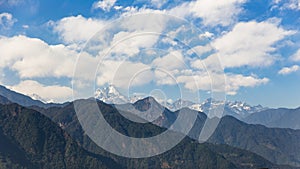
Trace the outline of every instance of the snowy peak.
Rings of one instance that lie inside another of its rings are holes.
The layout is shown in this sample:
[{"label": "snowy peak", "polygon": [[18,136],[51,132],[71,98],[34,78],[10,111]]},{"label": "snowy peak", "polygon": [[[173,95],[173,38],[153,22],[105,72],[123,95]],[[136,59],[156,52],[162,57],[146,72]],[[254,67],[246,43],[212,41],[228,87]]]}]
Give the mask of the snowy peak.
[{"label": "snowy peak", "polygon": [[111,85],[107,86],[102,89],[97,89],[95,93],[95,98],[100,100],[106,103],[111,104],[120,104],[127,103],[128,101],[125,96],[124,96],[117,90],[115,86]]},{"label": "snowy peak", "polygon": [[52,103],[55,101],[51,100],[47,100],[38,95],[38,94],[33,93],[27,96],[31,97],[33,100],[37,100],[40,101],[44,103]]},{"label": "snowy peak", "polygon": [[174,102],[167,105],[167,106],[170,110],[175,111],[185,107],[191,108],[190,109],[206,113],[207,115],[210,111],[215,110],[217,110],[221,108],[223,108],[219,106],[224,106],[224,111],[223,115],[230,115],[240,119],[244,118],[253,113],[267,109],[261,106],[262,105],[252,106],[244,102],[236,101],[233,102],[229,101],[220,101],[211,98],[207,99],[201,103],[194,103],[190,101],[180,99]]},{"label": "snowy peak", "polygon": [[[252,106],[244,102],[238,101],[220,101],[210,98],[201,103],[195,103],[187,100],[179,99],[173,102],[174,103],[165,102],[158,100],[158,104],[162,105],[170,110],[175,111],[187,107],[193,110],[199,111],[208,114],[214,110],[219,111],[224,106],[223,116],[228,115],[234,116],[239,119],[243,119],[253,113],[267,109],[260,105],[256,106]],[[110,85],[101,89],[97,89],[95,93],[95,98],[109,104],[118,104],[131,103],[135,103],[141,100],[150,100],[155,98],[149,97],[147,98],[143,95],[135,95],[129,98],[126,97],[119,92],[115,86]]]},{"label": "snowy peak", "polygon": [[227,101],[226,106],[230,108],[238,114],[244,114],[242,113],[247,112],[249,114],[262,110],[266,109],[264,108],[260,105],[255,106],[251,106],[248,104],[244,102],[236,101],[234,102],[228,102]]},{"label": "snowy peak", "polygon": [[232,101],[218,101],[210,99],[208,99],[202,103],[200,107],[202,111],[206,113],[220,105],[223,105],[224,107],[224,111],[223,115],[230,115],[235,117],[239,119],[242,119],[248,116],[253,113],[267,109],[260,105],[254,106],[252,106],[244,102],[238,101],[230,102]]}]

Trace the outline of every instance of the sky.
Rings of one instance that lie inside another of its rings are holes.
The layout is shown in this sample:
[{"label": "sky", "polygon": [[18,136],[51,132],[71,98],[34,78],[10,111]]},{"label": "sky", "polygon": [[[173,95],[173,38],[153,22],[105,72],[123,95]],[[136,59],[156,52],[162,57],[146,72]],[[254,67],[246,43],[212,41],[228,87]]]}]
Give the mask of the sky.
[{"label": "sky", "polygon": [[113,83],[124,95],[144,94],[149,95],[156,93],[167,100],[175,100],[181,97],[192,101],[199,102],[209,97],[215,92],[223,92],[227,100],[239,100],[254,105],[260,104],[269,107],[284,107],[295,108],[300,106],[300,0],[201,0],[187,1],[151,0],[147,1],[143,0],[122,1],[116,0],[85,1],[73,0],[60,1],[46,0],[0,0],[0,84],[26,95],[38,95],[45,101],[62,102],[72,100],[78,97],[86,97],[93,94],[94,90]]}]

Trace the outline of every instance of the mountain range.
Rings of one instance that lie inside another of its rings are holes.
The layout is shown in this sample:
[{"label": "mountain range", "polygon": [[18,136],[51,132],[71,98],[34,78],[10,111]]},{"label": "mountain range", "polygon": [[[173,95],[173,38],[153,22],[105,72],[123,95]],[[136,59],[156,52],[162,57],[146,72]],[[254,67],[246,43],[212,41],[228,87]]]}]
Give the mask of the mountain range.
[{"label": "mountain range", "polygon": [[[0,147],[0,168],[14,168],[23,168],[32,168],[36,167],[41,168],[55,165],[50,161],[65,158],[63,155],[52,158],[53,156],[43,158],[48,153],[40,151],[39,158],[35,159],[32,155],[31,149],[35,146],[43,144],[45,148],[45,143],[39,143],[42,137],[44,141],[49,139],[54,126],[62,131],[64,137],[68,138],[77,144],[78,148],[74,149],[83,149],[83,153],[78,157],[85,159],[92,155],[93,164],[100,164],[109,168],[112,165],[116,165],[122,168],[186,168],[185,166],[191,166],[187,168],[295,168],[300,167],[300,157],[299,148],[300,130],[287,129],[287,125],[280,128],[269,128],[262,125],[260,123],[280,125],[272,122],[279,122],[282,118],[287,123],[292,121],[296,126],[299,109],[272,109],[257,107],[262,111],[252,112],[251,111],[255,109],[244,103],[240,102],[228,102],[228,105],[241,111],[246,110],[251,112],[246,118],[241,119],[250,123],[256,123],[256,118],[262,121],[256,124],[248,124],[239,120],[235,117],[226,115],[220,119],[220,123],[213,134],[209,139],[207,143],[199,144],[197,140],[205,121],[210,119],[204,112],[191,109],[187,107],[176,111],[173,111],[163,106],[152,97],[148,97],[137,101],[133,103],[115,104],[108,104],[101,101],[97,101],[98,105],[105,118],[114,129],[126,135],[136,137],[147,137],[152,135],[156,135],[166,130],[178,117],[179,111],[186,113],[197,113],[197,118],[193,127],[187,137],[180,144],[170,151],[156,157],[143,159],[125,159],[107,152],[99,147],[85,134],[77,118],[74,108],[73,102],[62,104],[51,104],[47,106],[38,106],[39,102],[36,102],[31,98],[6,89],[5,92],[12,92],[12,94],[4,93],[9,96],[14,96],[12,101],[0,93],[1,113],[0,133],[2,140],[1,145],[8,145]],[[52,120],[51,125],[45,127],[41,127],[37,121],[48,124],[48,118]],[[32,145],[27,142],[24,146],[21,142],[27,138],[36,144]],[[23,151],[19,157],[14,158],[13,153]],[[215,102],[208,100],[202,105],[208,105]],[[29,111],[30,117],[22,117]],[[35,119],[35,116],[42,119],[30,121],[31,118]],[[42,129],[40,133],[33,128]],[[204,161],[209,161],[209,164],[203,164]],[[18,136],[22,134],[26,136],[19,138]],[[11,147],[11,151],[7,150],[6,147]],[[102,161],[103,159],[108,160],[108,163]],[[21,105],[15,104],[17,100]],[[23,130],[30,128],[29,132]],[[24,98],[26,103],[21,103]],[[88,100],[82,100],[88,104]],[[27,149],[27,145],[33,147]],[[14,121],[15,117],[20,120]],[[20,96],[22,99],[14,98]],[[263,120],[262,119],[269,119],[269,121]],[[14,167],[15,160],[17,165]],[[177,152],[186,152],[183,154]],[[32,103],[27,106],[28,102]],[[128,121],[127,117],[131,117]],[[289,128],[293,128],[290,124]],[[58,162],[63,164],[66,162]],[[209,154],[209,157],[204,158]],[[30,133],[37,133],[33,135]]]},{"label": "mountain range", "polygon": [[[283,128],[300,129],[300,108],[294,109],[283,108],[275,109],[264,107],[260,105],[252,106],[244,102],[238,101],[220,101],[212,99],[208,99],[201,103],[195,103],[191,101],[179,99],[172,103],[166,102],[159,102],[159,104],[163,105],[171,111],[176,111],[182,108],[187,107],[193,110],[203,112],[207,115],[209,115],[209,112],[213,110],[218,108],[219,104],[224,106],[223,116],[229,115],[234,117],[244,122],[251,124],[259,124],[264,125],[268,127]],[[100,89],[96,89],[95,98],[109,104],[118,104],[133,103],[143,98],[140,96],[134,96],[128,99],[124,96],[112,85],[108,87]]]},{"label": "mountain range", "polygon": [[4,97],[10,101],[10,102],[19,104],[20,105],[27,107],[34,106],[45,108],[47,108],[57,106],[61,106],[64,104],[50,103],[45,103],[40,100],[35,100],[38,99],[42,99],[37,95],[32,95],[32,97],[30,97],[26,95],[13,91],[5,87],[0,85],[0,96]]},{"label": "mountain range", "polygon": [[[223,145],[200,144],[191,139],[186,138],[179,144],[171,150],[163,154],[149,158],[131,159],[117,156],[103,150],[87,139],[83,134],[79,135],[85,139],[81,143],[75,135],[75,140],[60,127],[45,116],[34,110],[20,106],[16,104],[8,104],[4,105],[0,104],[0,134],[1,138],[0,143],[0,168],[10,169],[15,168],[41,169],[56,168],[68,168],[72,169],[81,168],[110,168],[114,169],[131,168],[202,168],[221,169],[266,168],[285,169],[295,168],[290,166],[274,164],[262,157],[248,151]],[[164,129],[148,123],[146,128],[137,127],[135,123],[129,123],[114,111],[110,111],[113,106],[103,103],[98,104],[109,121],[114,121],[111,126],[129,135],[135,135],[143,133],[143,136],[148,136],[164,130]],[[60,111],[67,112],[67,108],[73,108],[71,103]],[[93,149],[89,151],[82,148],[88,146]],[[87,104],[89,104],[89,100],[82,100]],[[74,131],[73,135],[78,133]]]},{"label": "mountain range", "polygon": [[[195,103],[191,101],[180,99],[176,100],[172,103],[168,102],[162,102],[164,101],[158,102],[162,105],[167,106],[165,107],[172,111],[176,111],[182,108],[187,107],[194,110],[204,112],[208,115],[210,110],[214,109],[220,105],[224,105],[224,110],[223,115],[230,115],[242,120],[248,116],[256,112],[262,111],[267,109],[269,109],[260,105],[254,106],[252,106],[244,102],[238,101],[230,102],[232,101],[220,101],[209,98],[210,99],[208,99],[201,103]],[[109,104],[116,104],[133,103],[139,100],[143,99],[143,97],[135,95],[129,98],[128,98],[121,94],[115,86],[111,85],[108,86],[101,89],[97,89],[95,93],[95,98]]]},{"label": "mountain range", "polygon": [[[231,116],[224,116],[221,120],[213,135],[209,138],[208,142],[214,145],[227,145],[238,148],[247,150],[257,154],[270,161],[277,164],[283,165],[300,166],[300,152],[295,150],[300,149],[299,139],[300,139],[300,130],[268,128],[260,125],[247,124]],[[47,109],[44,113],[57,123],[63,124],[63,128],[74,138],[83,145],[85,148],[94,153],[102,153],[102,150],[97,147],[84,133],[79,123],[74,109],[74,105],[71,103],[63,108],[55,110],[53,109]],[[132,122],[123,116],[127,117],[130,115],[123,115],[127,113],[132,113],[123,109],[125,112],[121,112],[115,106],[98,101],[98,105],[106,120],[114,129],[126,135],[140,137],[145,135],[141,134],[144,132],[149,134],[157,129],[150,129],[143,125],[149,125],[149,123],[142,123]],[[154,121],[150,123],[163,128],[170,125],[177,117],[178,112],[173,112],[165,108],[161,115]],[[200,132],[205,121],[208,120],[206,114],[198,111],[197,119],[193,127],[188,135],[192,140],[197,140]],[[149,104],[159,104],[152,98],[145,98],[131,105],[141,111],[153,107],[156,109],[158,105],[149,106]],[[183,113],[190,113],[190,111],[196,111],[184,107]],[[136,129],[141,129],[141,131],[136,131]],[[135,117],[140,119],[140,116]],[[133,126],[128,124],[130,122]]]},{"label": "mountain range", "polygon": [[300,129],[300,108],[292,109],[283,108],[280,108],[276,109],[268,109],[254,113],[244,119],[245,122],[252,124],[261,124],[268,127],[284,128],[299,129]]}]

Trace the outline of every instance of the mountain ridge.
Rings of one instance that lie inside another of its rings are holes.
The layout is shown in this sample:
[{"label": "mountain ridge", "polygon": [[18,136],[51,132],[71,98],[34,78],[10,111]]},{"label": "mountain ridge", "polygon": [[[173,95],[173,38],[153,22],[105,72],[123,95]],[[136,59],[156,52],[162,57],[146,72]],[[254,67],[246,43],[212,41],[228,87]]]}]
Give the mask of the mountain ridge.
[{"label": "mountain ridge", "polygon": [[44,108],[54,107],[56,106],[60,107],[64,105],[65,103],[64,104],[52,103],[45,103],[39,100],[35,100],[33,99],[29,96],[16,92],[5,87],[0,85],[0,96],[4,97],[10,101],[10,102],[19,104],[20,105],[27,107],[36,106]]},{"label": "mountain ridge", "polygon": [[[253,113],[267,109],[269,109],[260,105],[252,106],[244,102],[238,101],[221,101],[215,100],[211,98],[207,99],[201,103],[195,103],[191,101],[187,100],[180,99],[176,100],[172,103],[163,101],[164,102],[159,102],[160,104],[165,106],[167,108],[172,111],[176,111],[182,108],[187,107],[194,110],[203,112],[207,114],[210,110],[215,108],[214,105],[221,104],[225,105],[224,106],[224,115],[231,115],[239,119],[243,119]],[[121,94],[118,90],[114,85],[111,84],[107,87],[105,87],[101,89],[100,88],[96,90],[95,94],[95,98],[109,104],[119,104],[134,103],[138,101],[151,96],[147,96],[141,97],[134,96],[130,98],[127,98]]]}]

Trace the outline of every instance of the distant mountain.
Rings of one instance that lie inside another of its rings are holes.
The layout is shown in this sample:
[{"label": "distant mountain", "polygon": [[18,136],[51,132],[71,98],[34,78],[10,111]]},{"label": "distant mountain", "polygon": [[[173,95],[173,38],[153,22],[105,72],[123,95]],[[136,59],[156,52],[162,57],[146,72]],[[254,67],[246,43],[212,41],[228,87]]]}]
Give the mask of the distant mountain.
[{"label": "distant mountain", "polygon": [[[253,113],[264,110],[269,109],[261,106],[262,105],[252,106],[244,102],[236,101],[233,102],[229,101],[221,101],[215,100],[210,98],[201,103],[195,103],[191,101],[180,99],[177,100],[172,103],[166,102],[158,102],[162,105],[167,106],[165,107],[172,111],[176,111],[180,109],[185,107],[208,114],[210,110],[214,109],[218,106],[224,104],[224,111],[223,115],[230,115],[236,117],[236,118],[241,120],[245,118]],[[101,89],[97,89],[95,93],[95,98],[104,102],[108,104],[119,104],[134,103],[144,98],[146,98],[141,95],[135,95],[129,98],[126,97],[121,94],[114,85],[109,85],[109,86]]]},{"label": "distant mountain", "polygon": [[5,97],[4,97],[0,95],[0,104],[8,104],[13,103]]},{"label": "distant mountain", "polygon": [[209,140],[209,142],[216,144],[226,144],[231,146],[240,148],[248,150],[256,153],[275,163],[280,164],[285,164],[295,166],[300,166],[300,147],[300,130],[285,129],[273,128],[268,128],[264,126],[260,125],[247,124],[234,118],[230,116],[224,116],[221,120],[215,132]]},{"label": "distant mountain", "polygon": [[237,101],[231,102],[233,101],[220,101],[209,98],[204,101],[204,102],[200,103],[196,103],[186,100],[179,99],[172,103],[165,104],[169,110],[176,111],[186,107],[196,111],[203,112],[209,116],[209,112],[215,109],[219,108],[220,105],[224,106],[223,116],[229,115],[241,120],[254,113],[257,112],[268,109],[269,108],[262,107],[261,105],[253,106],[250,105],[244,102]]},{"label": "distant mountain", "polygon": [[277,109],[269,109],[251,114],[251,115],[244,119],[245,122],[252,124],[261,124],[266,126],[269,127],[283,128],[300,129],[300,108],[294,109],[281,108]]},{"label": "distant mountain", "polygon": [[179,99],[173,102],[174,103],[169,103],[167,104],[167,108],[173,111],[175,111],[185,107],[190,107],[195,104],[197,104],[190,101],[181,99]]},{"label": "distant mountain", "polygon": [[46,100],[42,98],[42,97],[37,94],[32,94],[28,96],[30,97],[34,100],[38,100],[44,103],[51,103],[54,101],[50,100]]},{"label": "distant mountain", "polygon": [[47,108],[55,106],[61,106],[64,104],[47,103],[49,104],[43,103],[43,102],[39,100],[35,100],[30,97],[16,92],[6,88],[6,87],[0,85],[0,96],[2,96],[6,98],[10,101],[26,107],[35,106],[41,107],[43,108]]},{"label": "distant mountain", "polygon": [[7,169],[19,168],[34,169],[48,169],[52,168],[69,169],[84,168],[88,169],[109,168],[113,169],[122,167],[113,160],[107,157],[90,153],[82,148],[64,131],[49,119],[37,112],[20,106],[16,104],[12,104],[8,105],[0,105],[0,163],[0,168]]},{"label": "distant mountain", "polygon": [[[139,100],[132,104],[130,103],[125,104],[115,105],[114,106],[122,115],[129,119],[131,118],[127,117],[128,113],[126,112],[130,112],[130,114],[133,114],[142,119],[148,122],[150,122],[161,127],[168,127],[176,120],[177,116],[177,115],[161,105],[161,104],[156,101],[155,98],[151,97],[147,97],[140,100]],[[139,119],[131,119],[133,121],[140,122],[142,121],[136,121]]]},{"label": "distant mountain", "polygon": [[244,102],[238,101],[230,102],[232,101],[228,101],[222,102],[224,101],[219,101],[211,99],[208,99],[205,101],[199,106],[201,111],[206,113],[206,114],[211,110],[215,108],[220,105],[224,105],[223,117],[224,116],[229,115],[241,120],[250,115],[256,112],[261,111],[267,109],[267,108],[260,106],[262,105],[252,106]]},{"label": "distant mountain", "polygon": [[127,103],[130,101],[118,91],[115,86],[111,85],[109,85],[109,86],[102,89],[97,89],[95,93],[95,98],[109,104],[122,104]]}]

